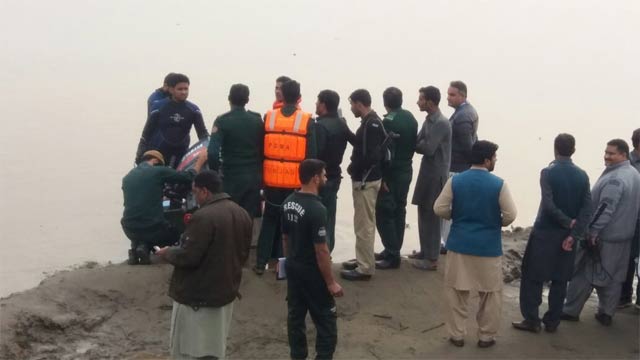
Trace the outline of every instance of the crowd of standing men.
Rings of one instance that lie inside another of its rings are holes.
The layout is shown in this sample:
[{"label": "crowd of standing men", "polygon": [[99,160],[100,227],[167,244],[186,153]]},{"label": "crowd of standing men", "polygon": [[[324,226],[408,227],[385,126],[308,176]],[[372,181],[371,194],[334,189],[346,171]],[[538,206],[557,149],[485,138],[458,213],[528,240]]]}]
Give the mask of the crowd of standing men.
[{"label": "crowd of standing men", "polygon": [[[171,353],[176,358],[224,357],[234,299],[238,296],[242,266],[248,257],[251,235],[251,218],[263,216],[253,270],[259,276],[280,257],[286,256],[289,346],[292,359],[308,357],[304,320],[308,311],[317,329],[316,352],[318,358],[332,358],[337,342],[336,308],[334,298],[344,294],[332,274],[330,254],[335,245],[336,201],[342,178],[341,165],[348,142],[353,148],[348,170],[354,207],[355,259],[342,263],[341,278],[350,281],[370,280],[376,271],[400,267],[409,187],[413,177],[413,152],[423,155],[412,199],[418,213],[420,248],[410,255],[413,267],[428,271],[437,270],[440,253],[447,253],[444,284],[447,303],[447,327],[452,345],[463,347],[470,290],[479,292],[478,347],[494,346],[500,320],[502,282],[501,259],[502,253],[501,228],[513,222],[517,212],[506,182],[492,173],[496,163],[497,144],[478,139],[478,113],[467,100],[467,86],[461,81],[451,81],[447,90],[447,104],[456,110],[448,120],[440,110],[441,91],[432,85],[418,89],[417,107],[428,114],[420,129],[412,113],[403,108],[403,93],[396,87],[387,88],[382,95],[386,114],[381,117],[371,108],[371,94],[360,88],[349,95],[350,110],[361,122],[354,134],[339,111],[340,97],[334,90],[323,90],[317,95],[315,117],[301,109],[300,83],[283,76],[276,79],[275,102],[264,116],[245,108],[249,101],[249,88],[241,83],[231,86],[228,98],[231,110],[214,119],[207,151],[199,156],[193,170],[173,170],[188,148],[190,130],[194,125],[201,140],[209,136],[199,108],[188,100],[189,78],[172,72],[148,100],[148,117],[137,149],[136,166],[123,180],[125,208],[121,226],[131,241],[129,264],[148,263],[152,246],[164,246],[155,253],[175,266],[169,293],[174,300],[171,331]],[[640,128],[634,132],[632,153],[624,140],[610,140],[605,151],[606,170],[591,191],[588,176],[571,161],[576,139],[565,133],[555,139],[556,160],[541,172],[542,203],[524,256],[520,303],[524,320],[513,324],[514,328],[538,332],[543,322],[547,331],[554,332],[561,320],[576,320],[593,288],[597,289],[600,303],[596,319],[609,326],[617,305],[631,303],[631,289],[622,282],[633,277],[633,260],[638,255],[640,199]],[[182,236],[164,219],[161,200],[164,183],[191,183],[199,207]],[[549,310],[541,320],[538,313],[544,281],[550,281]],[[382,253],[373,253],[376,228],[384,246]],[[199,172],[206,162],[211,170]]]}]

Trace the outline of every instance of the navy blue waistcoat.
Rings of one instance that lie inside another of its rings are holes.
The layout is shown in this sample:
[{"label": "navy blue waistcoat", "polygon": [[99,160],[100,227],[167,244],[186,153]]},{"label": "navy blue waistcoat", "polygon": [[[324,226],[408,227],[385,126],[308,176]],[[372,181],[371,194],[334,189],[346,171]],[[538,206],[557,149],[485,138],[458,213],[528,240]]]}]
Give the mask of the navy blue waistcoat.
[{"label": "navy blue waistcoat", "polygon": [[502,256],[501,232],[502,222],[499,198],[503,183],[502,179],[484,170],[471,169],[456,175],[452,179],[453,200],[452,207],[452,224],[446,247],[455,252],[470,255],[489,257]]}]

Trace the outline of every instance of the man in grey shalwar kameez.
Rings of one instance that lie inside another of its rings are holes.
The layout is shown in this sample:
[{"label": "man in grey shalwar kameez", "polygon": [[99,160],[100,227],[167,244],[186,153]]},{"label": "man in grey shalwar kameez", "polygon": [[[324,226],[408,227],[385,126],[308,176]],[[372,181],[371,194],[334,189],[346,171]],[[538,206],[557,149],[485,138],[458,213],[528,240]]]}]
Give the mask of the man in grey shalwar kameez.
[{"label": "man in grey shalwar kameez", "polygon": [[416,152],[423,155],[417,180],[411,204],[418,205],[418,220],[420,244],[420,252],[424,259],[415,259],[414,266],[426,270],[436,270],[440,250],[441,230],[441,220],[433,210],[433,205],[448,178],[451,149],[451,127],[449,121],[441,112],[438,106],[441,98],[440,92],[436,87],[428,86],[419,90],[419,98],[417,103],[421,111],[426,111],[428,114],[418,135],[416,147]]},{"label": "man in grey shalwar kameez", "polygon": [[598,310],[595,317],[602,325],[610,326],[620,295],[622,284],[625,280],[635,225],[638,220],[640,211],[640,174],[629,164],[629,148],[625,140],[615,139],[608,142],[604,157],[606,168],[592,189],[593,218],[589,226],[587,243],[579,249],[576,258],[576,272],[568,287],[568,292],[562,315],[562,320],[577,321],[585,303],[595,287],[599,298]]}]

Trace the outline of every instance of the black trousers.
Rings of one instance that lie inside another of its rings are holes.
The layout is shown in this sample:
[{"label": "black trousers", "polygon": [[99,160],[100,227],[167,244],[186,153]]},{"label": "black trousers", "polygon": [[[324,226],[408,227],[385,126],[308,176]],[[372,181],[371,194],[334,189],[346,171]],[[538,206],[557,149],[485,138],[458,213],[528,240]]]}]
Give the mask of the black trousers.
[{"label": "black trousers", "polygon": [[308,311],[317,330],[316,341],[316,359],[332,359],[337,342],[337,321],[335,301],[329,292],[317,266],[309,267],[292,266],[287,260],[286,266],[288,286],[287,292],[288,312],[287,325],[291,359],[306,359],[308,354],[305,319]]},{"label": "black trousers", "polygon": [[522,278],[520,288],[520,309],[524,319],[539,325],[541,321],[547,326],[554,327],[559,325],[567,290],[567,281],[551,281],[548,299],[548,310],[544,315],[542,321],[539,317],[539,307],[542,303],[543,281],[532,280],[526,278]]}]

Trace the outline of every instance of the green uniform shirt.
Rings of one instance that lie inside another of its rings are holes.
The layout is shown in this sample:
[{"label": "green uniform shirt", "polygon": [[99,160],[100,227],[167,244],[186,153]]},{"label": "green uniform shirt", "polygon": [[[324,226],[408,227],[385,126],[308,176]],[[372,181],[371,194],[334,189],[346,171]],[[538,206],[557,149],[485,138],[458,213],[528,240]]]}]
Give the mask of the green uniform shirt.
[{"label": "green uniform shirt", "polygon": [[217,117],[213,125],[212,133],[208,149],[208,160],[210,169],[218,171],[222,166],[223,174],[228,175],[241,172],[262,173],[264,134],[264,124],[259,113],[245,110],[244,107],[235,107],[230,111]]},{"label": "green uniform shirt", "polygon": [[122,180],[122,187],[124,198],[124,210],[121,222],[124,227],[133,230],[138,230],[147,229],[158,225],[165,222],[162,203],[164,183],[179,183],[190,184],[195,176],[195,171],[191,170],[184,172],[179,172],[170,167],[162,166],[152,166],[146,162],[143,162],[135,168],[130,171]]},{"label": "green uniform shirt", "polygon": [[314,244],[326,243],[326,236],[327,214],[326,209],[317,195],[297,191],[286,198],[282,206],[282,233],[288,235],[287,252],[287,261],[290,265],[305,266],[313,266],[317,267],[317,263]]},{"label": "green uniform shirt", "polygon": [[393,132],[401,136],[393,141],[393,157],[390,171],[411,168],[412,160],[415,150],[418,128],[418,123],[412,113],[404,109],[400,108],[392,111],[384,116],[383,123],[384,127],[387,132]]}]

